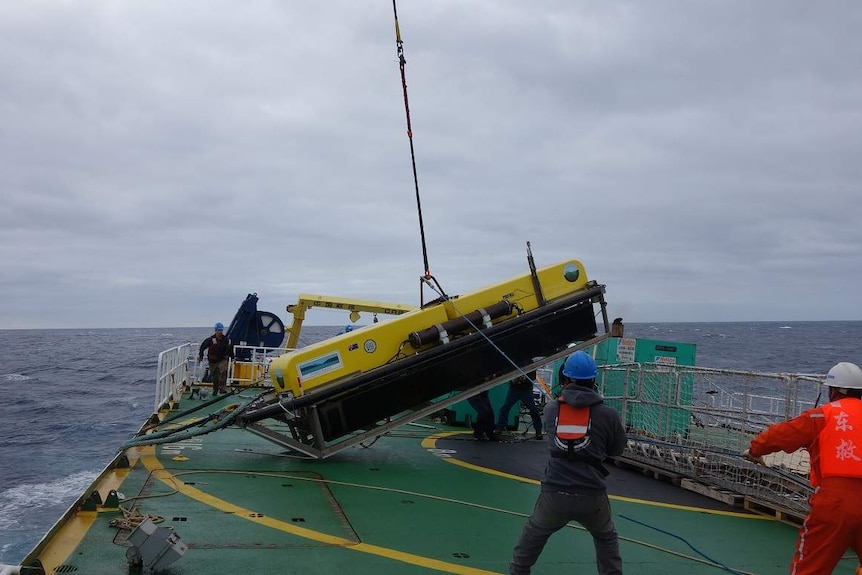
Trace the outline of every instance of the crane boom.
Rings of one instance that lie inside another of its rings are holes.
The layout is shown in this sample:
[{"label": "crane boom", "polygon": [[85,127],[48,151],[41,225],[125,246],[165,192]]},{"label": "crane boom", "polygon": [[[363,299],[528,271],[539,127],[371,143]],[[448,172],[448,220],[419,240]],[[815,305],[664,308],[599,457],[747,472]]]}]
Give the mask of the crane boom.
[{"label": "crane boom", "polygon": [[288,333],[288,340],[286,345],[288,349],[296,348],[299,342],[299,336],[306,312],[309,308],[316,307],[339,310],[350,311],[350,321],[358,321],[360,312],[370,312],[375,314],[398,315],[414,310],[415,306],[366,300],[310,294],[299,294],[297,303],[286,306],[286,311],[293,315],[293,321],[290,327],[285,329]]}]

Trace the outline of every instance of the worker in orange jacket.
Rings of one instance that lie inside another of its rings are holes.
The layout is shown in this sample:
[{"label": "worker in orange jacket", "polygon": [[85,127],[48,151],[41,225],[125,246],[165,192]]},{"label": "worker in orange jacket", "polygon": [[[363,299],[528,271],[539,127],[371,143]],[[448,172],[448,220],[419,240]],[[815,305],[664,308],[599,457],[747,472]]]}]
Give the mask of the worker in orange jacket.
[{"label": "worker in orange jacket", "polygon": [[853,363],[841,362],[828,371],[824,385],[828,387],[829,403],[806,411],[793,419],[770,426],[751,441],[750,448],[742,453],[745,458],[762,464],[764,455],[780,451],[790,453],[805,447],[810,455],[810,481],[815,490],[809,500],[810,510],[800,529],[795,552],[790,568],[790,575],[830,574],[847,549],[852,548],[862,564],[862,398],[862,369]]}]

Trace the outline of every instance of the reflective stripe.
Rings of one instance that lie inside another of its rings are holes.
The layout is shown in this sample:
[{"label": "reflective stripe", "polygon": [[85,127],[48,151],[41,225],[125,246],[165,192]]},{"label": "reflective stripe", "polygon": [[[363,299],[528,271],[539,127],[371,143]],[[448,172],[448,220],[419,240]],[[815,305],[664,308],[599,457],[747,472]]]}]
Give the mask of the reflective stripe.
[{"label": "reflective stripe", "polygon": [[587,433],[588,427],[579,425],[561,425],[557,427],[557,434],[577,434],[582,435]]},{"label": "reflective stripe", "polygon": [[556,437],[563,441],[580,440],[588,435],[590,423],[590,407],[586,406],[582,407],[573,407],[561,401],[558,415],[556,423]]}]

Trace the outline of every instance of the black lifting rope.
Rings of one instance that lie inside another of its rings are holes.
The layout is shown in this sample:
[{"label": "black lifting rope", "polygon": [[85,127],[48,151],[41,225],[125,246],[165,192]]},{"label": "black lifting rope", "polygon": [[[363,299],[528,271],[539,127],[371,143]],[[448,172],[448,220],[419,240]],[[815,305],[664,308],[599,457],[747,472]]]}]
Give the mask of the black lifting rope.
[{"label": "black lifting rope", "polygon": [[[396,0],[393,0],[393,12],[395,21],[396,43],[399,62],[406,117],[407,131],[410,147],[412,166],[422,248],[424,268],[423,284],[420,284],[420,304],[424,305],[421,286],[426,282],[445,299],[449,299],[440,285],[430,272],[422,213],[414,146],[405,72],[406,61],[398,22]],[[432,279],[437,288],[431,284]]]}]

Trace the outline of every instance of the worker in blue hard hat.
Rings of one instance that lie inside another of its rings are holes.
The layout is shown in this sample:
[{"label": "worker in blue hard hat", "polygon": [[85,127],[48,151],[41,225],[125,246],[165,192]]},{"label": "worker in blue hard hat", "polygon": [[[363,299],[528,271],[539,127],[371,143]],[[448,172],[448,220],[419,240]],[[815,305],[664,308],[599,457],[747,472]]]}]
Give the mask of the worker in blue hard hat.
[{"label": "worker in blue hard hat", "polygon": [[580,349],[568,357],[561,370],[562,393],[555,401],[549,401],[545,408],[544,422],[551,454],[542,478],[540,495],[514,549],[509,571],[511,575],[528,575],[550,536],[573,520],[581,524],[593,537],[599,575],[613,575],[623,573],[617,533],[612,518],[605,482],[608,472],[602,463],[606,458],[622,454],[626,444],[625,430],[617,411],[603,403],[603,397],[595,390],[598,371],[594,358]]},{"label": "worker in blue hard hat", "polygon": [[214,333],[202,342],[199,349],[198,362],[202,361],[205,350],[209,364],[209,373],[212,379],[213,393],[227,393],[226,384],[229,362],[234,356],[233,346],[229,338],[224,335],[224,326],[221,322],[217,322],[214,327]]}]

